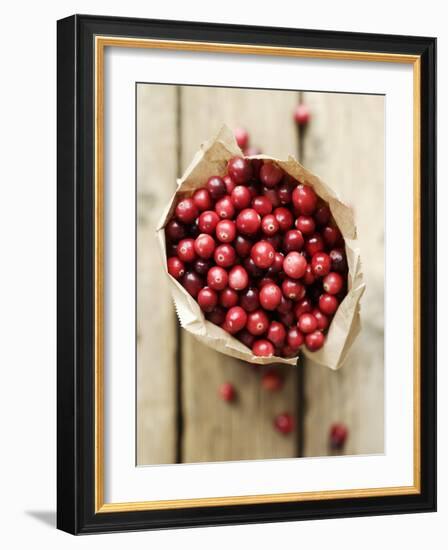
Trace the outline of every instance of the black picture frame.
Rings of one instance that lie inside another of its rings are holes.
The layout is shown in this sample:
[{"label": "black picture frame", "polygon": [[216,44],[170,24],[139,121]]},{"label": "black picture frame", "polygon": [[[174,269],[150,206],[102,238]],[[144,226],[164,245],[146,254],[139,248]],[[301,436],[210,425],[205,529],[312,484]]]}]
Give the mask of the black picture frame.
[{"label": "black picture frame", "polygon": [[[58,419],[57,494],[57,528],[75,534],[134,530],[330,518],[436,511],[436,123],[436,42],[434,38],[201,23],[75,15],[57,22],[57,81],[58,103],[57,111],[58,245],[58,284],[57,299],[58,333],[57,413]],[[419,494],[374,497],[156,510],[95,513],[94,423],[95,403],[93,358],[94,350],[94,187],[94,63],[93,42],[96,35],[195,41],[234,44],[240,43],[270,46],[419,55],[421,59],[421,307],[420,333],[421,337],[421,490]]]}]

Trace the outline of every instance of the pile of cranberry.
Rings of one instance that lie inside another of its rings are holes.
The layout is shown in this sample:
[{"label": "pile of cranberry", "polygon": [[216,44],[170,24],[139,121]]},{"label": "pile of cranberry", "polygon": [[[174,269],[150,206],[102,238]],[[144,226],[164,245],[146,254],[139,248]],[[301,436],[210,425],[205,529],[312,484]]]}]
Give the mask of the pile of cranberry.
[{"label": "pile of cranberry", "polygon": [[172,217],[165,226],[168,272],[196,299],[207,319],[236,337],[257,356],[296,357],[302,345],[314,352],[323,346],[327,329],[347,290],[347,266],[343,238],[326,203],[320,199],[311,186],[299,184],[273,161],[235,157],[228,161],[227,175],[210,177],[205,186],[198,189],[191,196],[179,198]]}]

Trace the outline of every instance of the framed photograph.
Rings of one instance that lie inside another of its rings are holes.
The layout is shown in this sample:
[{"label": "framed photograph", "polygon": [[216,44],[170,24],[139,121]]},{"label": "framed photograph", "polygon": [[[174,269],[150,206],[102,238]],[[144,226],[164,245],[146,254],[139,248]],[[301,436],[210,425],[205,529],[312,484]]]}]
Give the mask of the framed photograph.
[{"label": "framed photograph", "polygon": [[58,23],[58,528],[73,534],[434,511],[436,507],[436,133],[435,116],[436,40],[431,38],[74,15]]}]

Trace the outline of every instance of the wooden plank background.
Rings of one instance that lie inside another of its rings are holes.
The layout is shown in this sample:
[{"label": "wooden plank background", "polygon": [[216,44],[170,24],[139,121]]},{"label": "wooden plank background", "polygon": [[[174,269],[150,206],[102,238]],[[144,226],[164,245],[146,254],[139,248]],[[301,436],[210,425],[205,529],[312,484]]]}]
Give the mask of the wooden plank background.
[{"label": "wooden plank background", "polygon": [[[382,231],[383,227],[384,114],[382,97],[198,87],[180,87],[157,85],[139,85],[137,97],[138,129],[137,152],[138,232],[137,281],[138,373],[137,396],[137,464],[214,461],[325,455],[330,453],[327,443],[329,426],[333,421],[344,421],[351,431],[344,452],[352,454],[383,452],[383,311],[382,307],[383,253]],[[175,178],[181,174],[202,142],[216,134],[223,122],[230,127],[243,126],[249,130],[252,144],[273,156],[302,155],[304,164],[321,175],[342,197],[349,196],[357,214],[368,288],[363,305],[364,330],[348,363],[338,374],[308,362],[302,372],[290,367],[277,367],[285,381],[280,392],[267,392],[260,386],[260,377],[265,370],[221,355],[205,347],[184,331],[179,330],[166,286],[154,237],[154,226],[175,185]],[[301,95],[313,110],[313,119],[306,132],[299,132],[291,116]],[[290,411],[296,418],[296,428],[288,437],[280,434],[271,427],[275,414]],[[218,388],[226,380],[237,387],[237,400],[230,404],[218,399]]]}]

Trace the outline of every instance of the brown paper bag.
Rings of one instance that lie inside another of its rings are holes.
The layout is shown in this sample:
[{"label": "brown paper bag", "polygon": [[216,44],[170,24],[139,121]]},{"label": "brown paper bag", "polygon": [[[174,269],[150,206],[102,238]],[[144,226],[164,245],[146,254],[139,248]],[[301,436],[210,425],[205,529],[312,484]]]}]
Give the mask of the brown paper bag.
[{"label": "brown paper bag", "polygon": [[[177,190],[164,211],[157,229],[157,236],[170,285],[175,306],[181,326],[196,337],[200,341],[219,352],[251,363],[262,364],[280,363],[294,365],[298,364],[297,358],[265,357],[253,356],[250,350],[234,337],[216,325],[206,320],[203,313],[195,299],[172,277],[168,274],[166,264],[166,248],[164,228],[171,217],[179,198],[189,196],[198,188],[204,186],[209,178],[214,175],[225,176],[228,160],[235,156],[243,156],[230,129],[224,126],[213,140],[203,144],[182,177],[177,182]],[[360,299],[365,289],[359,251],[356,247],[356,230],[352,212],[323,181],[306,169],[291,156],[285,161],[262,155],[248,158],[259,158],[273,160],[286,172],[299,182],[312,186],[319,196],[328,203],[332,214],[344,238],[348,265],[348,292],[332,320],[323,347],[316,352],[310,352],[304,346],[301,352],[314,361],[335,370],[341,367],[351,346],[360,330]]]}]

